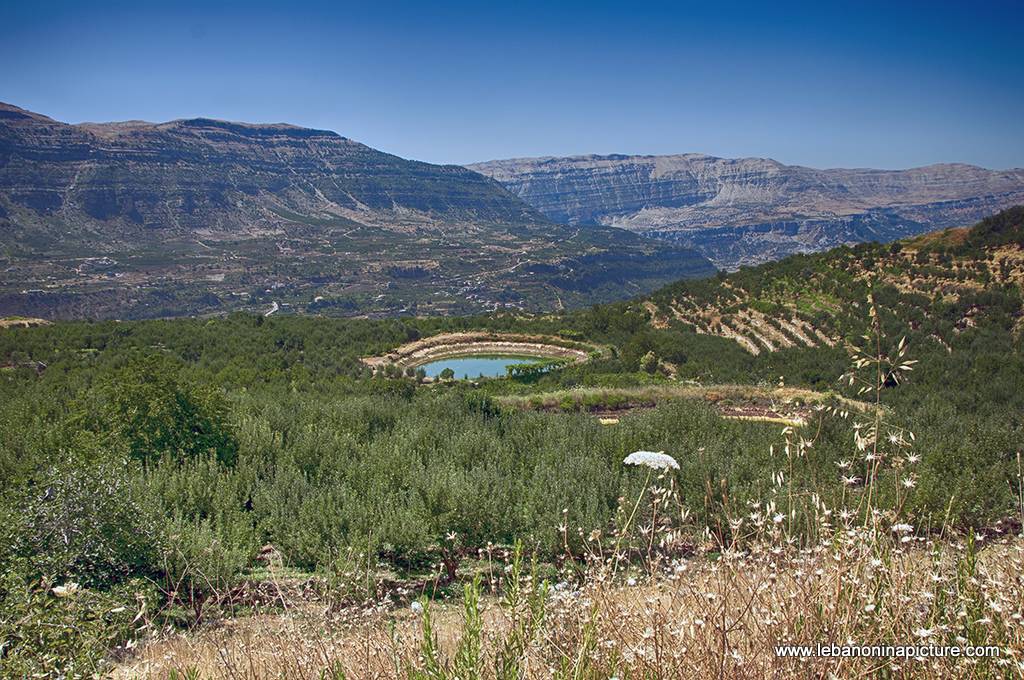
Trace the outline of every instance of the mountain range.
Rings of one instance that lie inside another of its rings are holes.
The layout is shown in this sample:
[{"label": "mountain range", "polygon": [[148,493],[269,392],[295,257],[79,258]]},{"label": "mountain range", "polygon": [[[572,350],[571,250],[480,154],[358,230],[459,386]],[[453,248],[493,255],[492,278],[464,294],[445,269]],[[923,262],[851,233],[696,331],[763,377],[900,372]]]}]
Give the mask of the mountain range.
[{"label": "mountain range", "polygon": [[546,312],[641,295],[673,281],[850,243],[891,240],[967,223],[1024,201],[1024,170],[995,171],[962,164],[935,165],[911,170],[813,169],[759,158],[725,159],[696,154],[669,156],[590,156],[503,160],[466,166],[434,165],[387,154],[333,132],[280,124],[251,124],[199,118],[158,123],[136,122],[67,124],[8,104],[0,104],[0,313],[42,317],[150,317],[223,313],[234,310],[380,316],[472,313],[503,309]]},{"label": "mountain range", "polygon": [[869,241],[885,242],[942,228],[971,224],[988,215],[1024,201],[1024,169],[990,170],[963,164],[943,164],[905,170],[843,169],[814,169],[761,158],[728,159],[699,154],[659,156],[599,155],[498,160],[466,166],[497,180],[550,219],[567,224],[612,226],[695,248],[721,268],[731,269],[781,258],[789,254],[824,250],[838,245]]},{"label": "mountain range", "polygon": [[549,309],[597,302],[655,288],[676,278],[714,273],[711,263],[688,248],[670,247],[616,228],[582,229],[552,222],[492,179],[465,168],[412,161],[386,154],[332,132],[279,124],[247,124],[201,118],[153,124],[139,121],[70,125],[8,104],[0,104],[0,313],[40,316],[154,316],[213,313],[234,309],[295,309],[351,314],[469,313],[498,308]]}]

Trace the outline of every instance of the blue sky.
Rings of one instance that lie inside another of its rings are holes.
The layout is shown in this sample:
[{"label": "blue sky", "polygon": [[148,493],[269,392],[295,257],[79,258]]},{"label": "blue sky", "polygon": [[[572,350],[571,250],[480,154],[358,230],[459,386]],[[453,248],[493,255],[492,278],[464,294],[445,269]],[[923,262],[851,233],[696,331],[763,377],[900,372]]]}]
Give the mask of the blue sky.
[{"label": "blue sky", "polygon": [[764,2],[636,3],[482,2],[450,3],[325,2],[151,3],[35,3],[0,0],[0,99],[69,122],[137,119],[157,121],[199,116],[262,122],[284,122],[329,129],[400,156],[444,163],[461,163],[505,157],[591,153],[708,153],[721,156],[764,156],[816,167],[907,167],[936,162],[968,162],[994,168],[1024,167],[1024,54],[1020,40],[1024,2]]}]

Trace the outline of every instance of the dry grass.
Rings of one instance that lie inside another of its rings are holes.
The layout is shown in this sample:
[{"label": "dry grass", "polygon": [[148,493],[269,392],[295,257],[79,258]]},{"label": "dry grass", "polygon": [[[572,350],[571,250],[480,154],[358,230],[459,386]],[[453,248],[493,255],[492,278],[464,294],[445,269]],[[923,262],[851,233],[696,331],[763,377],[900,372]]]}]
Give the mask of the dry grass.
[{"label": "dry grass", "polygon": [[[1004,537],[980,550],[976,567],[966,572],[970,551],[963,540],[874,542],[860,527],[838,532],[839,541],[804,550],[775,547],[667,562],[656,574],[602,578],[598,570],[580,584],[559,583],[545,596],[544,621],[519,660],[519,678],[576,677],[768,678],[873,676],[881,665],[903,677],[1020,677],[1024,672],[1024,539]],[[319,678],[328,669],[349,678],[406,677],[423,668],[421,616],[410,609],[380,606],[348,610],[334,616],[302,606],[283,613],[239,619],[195,634],[149,642],[114,677],[170,677],[173,671],[192,671],[205,678]],[[776,656],[776,644],[928,644],[961,646],[970,644],[998,644],[1001,655],[994,660],[942,659],[789,659]],[[479,678],[501,677],[492,669],[517,615],[492,596],[483,598]],[[466,629],[456,603],[431,605],[442,666],[454,659]]]},{"label": "dry grass", "polygon": [[28,328],[38,326],[50,325],[51,322],[40,318],[18,317],[4,317],[0,319],[0,329],[7,328],[20,328],[18,327]]},{"label": "dry grass", "polygon": [[[564,410],[570,403],[573,409],[603,413],[607,411],[627,411],[634,408],[652,407],[669,400],[678,399],[701,400],[716,404],[724,417],[790,425],[802,425],[807,408],[832,403],[849,412],[863,413],[871,410],[875,406],[862,401],[845,398],[833,392],[821,392],[801,388],[724,384],[711,385],[667,384],[616,388],[579,388],[526,395],[499,396],[495,400],[504,407],[522,410]],[[744,408],[758,406],[760,412],[743,412]],[[740,406],[732,409],[734,403]]]}]

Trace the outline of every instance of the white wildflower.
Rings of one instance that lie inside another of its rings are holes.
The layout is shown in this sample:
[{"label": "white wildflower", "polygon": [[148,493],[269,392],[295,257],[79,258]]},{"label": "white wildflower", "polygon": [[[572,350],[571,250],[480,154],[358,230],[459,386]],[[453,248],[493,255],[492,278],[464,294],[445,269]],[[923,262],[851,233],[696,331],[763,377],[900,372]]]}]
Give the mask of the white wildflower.
[{"label": "white wildflower", "polygon": [[52,587],[52,593],[58,597],[66,597],[74,595],[80,588],[79,584],[72,582],[70,582],[63,585]]},{"label": "white wildflower", "polygon": [[420,601],[413,601],[410,606],[411,610],[418,615],[422,613],[424,608]]},{"label": "white wildflower", "polygon": [[655,469],[679,469],[679,465],[675,459],[661,451],[662,452],[641,451],[630,453],[622,462],[628,465],[646,466]]},{"label": "white wildflower", "polygon": [[913,531],[913,526],[909,524],[903,523],[895,523],[891,528],[893,532],[900,533],[908,533]]}]

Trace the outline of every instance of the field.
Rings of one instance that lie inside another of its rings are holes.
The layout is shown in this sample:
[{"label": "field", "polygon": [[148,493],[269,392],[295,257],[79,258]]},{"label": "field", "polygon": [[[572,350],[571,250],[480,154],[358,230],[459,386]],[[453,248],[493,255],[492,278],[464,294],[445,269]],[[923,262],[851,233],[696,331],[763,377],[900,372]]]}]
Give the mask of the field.
[{"label": "field", "polygon": [[[716,278],[675,284],[644,298],[560,314],[495,313],[471,317],[344,319],[235,313],[221,318],[15,324],[0,329],[0,564],[0,653],[9,677],[335,677],[483,678],[814,677],[1019,677],[1024,650],[1022,559],[1024,366],[1020,263],[1023,212],[1002,214],[963,233],[798,257]],[[452,337],[475,342],[534,339],[587,357],[552,370],[497,380],[427,382],[404,367],[374,371],[370,357],[394,367],[419,350],[448,346]],[[982,646],[997,650],[979,659],[782,659],[774,648],[788,644]]]}]

